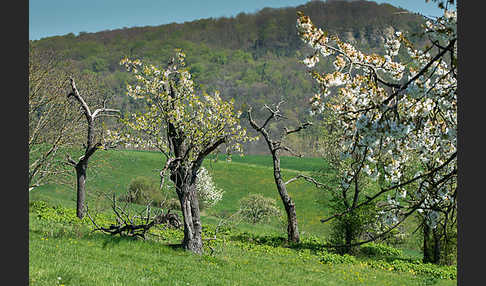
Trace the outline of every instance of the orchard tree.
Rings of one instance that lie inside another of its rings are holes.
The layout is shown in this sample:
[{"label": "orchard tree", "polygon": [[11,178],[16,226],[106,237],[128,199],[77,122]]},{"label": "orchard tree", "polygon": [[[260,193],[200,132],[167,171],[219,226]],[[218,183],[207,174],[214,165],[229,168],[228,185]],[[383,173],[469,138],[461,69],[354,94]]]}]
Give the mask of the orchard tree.
[{"label": "orchard tree", "polygon": [[233,100],[224,102],[217,91],[211,95],[204,92],[200,93],[196,92],[189,72],[185,65],[185,54],[178,50],[176,59],[171,59],[166,68],[160,68],[153,65],[143,63],[139,60],[132,60],[125,58],[120,62],[136,77],[136,83],[127,87],[129,96],[135,99],[143,100],[146,104],[146,112],[134,114],[122,120],[131,131],[123,134],[112,132],[111,135],[125,141],[130,146],[149,146],[157,148],[166,158],[166,162],[161,174],[161,185],[164,185],[165,173],[169,170],[169,178],[174,184],[179,200],[183,216],[184,236],[182,243],[184,249],[197,253],[202,253],[202,247],[200,211],[197,193],[197,175],[205,158],[224,144],[228,153],[233,151],[242,152],[241,143],[250,139],[239,123],[240,112],[234,112]]},{"label": "orchard tree", "polygon": [[[444,15],[434,20],[427,20],[424,26],[424,36],[428,38],[430,44],[423,49],[415,48],[404,33],[397,31],[386,38],[384,55],[366,54],[347,43],[315,26],[309,17],[298,12],[297,28],[300,38],[312,48],[314,53],[303,60],[319,87],[319,92],[310,100],[314,113],[328,109],[338,116],[338,127],[343,133],[339,145],[343,159],[351,158],[355,165],[342,174],[341,189],[348,190],[359,175],[365,174],[380,181],[380,190],[348,209],[331,217],[337,217],[386,196],[387,207],[382,210],[382,215],[388,222],[391,230],[416,211],[426,213],[426,222],[432,228],[441,227],[441,234],[447,236],[447,224],[451,222],[451,214],[456,207],[457,183],[456,145],[457,107],[457,20],[455,11],[444,10]],[[322,56],[333,61],[334,71],[326,73],[319,72],[316,65]],[[409,57],[405,60],[400,60],[397,55],[402,47]]]},{"label": "orchard tree", "polygon": [[[286,185],[296,179],[294,178],[286,182],[283,179],[280,166],[280,155],[281,151],[286,151],[294,155],[301,156],[284,143],[285,138],[289,135],[300,131],[312,125],[309,121],[301,124],[296,128],[290,130],[285,127],[279,136],[272,136],[268,129],[268,124],[273,120],[279,120],[286,117],[281,113],[280,106],[284,101],[281,101],[272,108],[266,105],[263,106],[270,113],[267,118],[262,124],[258,124],[254,119],[252,115],[252,109],[248,109],[248,116],[250,124],[256,131],[262,135],[267,145],[272,157],[273,163],[273,170],[274,180],[279,194],[286,211],[287,217],[287,233],[289,242],[300,242],[300,236],[298,228],[297,216],[294,202],[287,191]],[[303,175],[298,176],[312,181],[317,184],[313,179]]]},{"label": "orchard tree", "polygon": [[[66,183],[70,168],[65,166],[75,166],[77,178],[77,215],[80,219],[84,216],[85,184],[88,161],[95,151],[102,146],[101,140],[95,141],[95,134],[100,128],[95,123],[101,117],[118,111],[104,107],[91,111],[87,104],[107,100],[106,91],[102,87],[98,78],[91,75],[76,73],[76,77],[81,81],[83,96],[79,93],[73,78],[67,81],[69,74],[73,75],[73,66],[66,61],[62,61],[60,57],[52,51],[43,51],[30,44],[29,49],[29,139],[28,143],[29,151],[29,191],[48,182],[57,182]],[[69,157],[67,161],[59,155],[60,151],[66,151],[70,147],[82,144],[78,143],[86,137],[84,145],[84,155],[79,158],[77,162]],[[72,91],[66,96],[66,89],[70,85]],[[87,124],[83,125],[82,117],[86,118]],[[87,136],[83,134],[86,129]]]},{"label": "orchard tree", "polygon": [[59,57],[53,51],[41,51],[29,42],[29,102],[28,106],[29,128],[28,150],[29,152],[29,165],[28,186],[30,191],[54,179],[58,179],[63,178],[67,171],[63,164],[64,161],[60,159],[56,156],[61,149],[74,143],[72,134],[75,133],[75,129],[77,118],[77,114],[70,104],[66,102],[64,92],[67,83],[63,80],[67,74]]},{"label": "orchard tree", "polygon": [[[68,154],[67,158],[67,162],[74,167],[76,172],[77,188],[77,217],[81,219],[85,216],[86,181],[89,158],[99,149],[104,147],[101,139],[96,140],[96,121],[99,121],[99,118],[105,116],[118,116],[119,110],[107,108],[105,107],[106,100],[103,101],[103,105],[102,107],[92,111],[83,97],[77,89],[75,81],[73,77],[70,77],[69,80],[71,88],[71,92],[67,94],[68,99],[72,98],[79,103],[82,114],[86,120],[87,131],[86,134],[86,140],[84,144],[84,153],[77,161],[73,160]],[[95,96],[103,96],[95,93],[99,92],[97,83],[92,82],[92,86],[88,86],[84,91],[86,94],[91,93]]]}]

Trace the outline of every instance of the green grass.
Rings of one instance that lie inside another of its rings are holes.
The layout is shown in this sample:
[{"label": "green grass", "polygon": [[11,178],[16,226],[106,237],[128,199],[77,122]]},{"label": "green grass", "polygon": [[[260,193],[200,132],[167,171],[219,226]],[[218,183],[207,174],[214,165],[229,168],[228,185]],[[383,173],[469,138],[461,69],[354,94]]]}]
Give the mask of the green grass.
[{"label": "green grass", "polygon": [[[281,156],[281,168],[286,169],[302,171],[307,172],[312,172],[321,170],[325,170],[329,169],[328,163],[324,160],[320,158],[306,157],[308,158],[302,158],[291,156]],[[266,155],[258,155],[244,156],[234,155],[230,157],[232,162],[243,163],[246,165],[251,165],[264,166],[269,168],[273,168],[273,162],[271,157]],[[208,158],[213,160],[216,159],[221,161],[225,161],[225,156],[221,155],[218,156],[212,155]]]},{"label": "green grass", "polygon": [[[320,262],[319,256],[308,249],[292,249],[252,243],[230,239],[214,242],[216,251],[213,255],[206,254],[201,256],[193,255],[169,245],[180,242],[180,236],[167,236],[169,240],[152,240],[140,241],[92,233],[90,223],[78,223],[75,218],[75,194],[73,177],[72,186],[58,185],[48,185],[30,192],[30,201],[45,201],[51,206],[60,206],[69,209],[62,214],[72,217],[68,220],[55,220],[56,213],[51,211],[41,218],[30,212],[29,235],[29,278],[32,285],[257,285],[456,285],[455,280],[439,279],[433,277],[370,267],[364,260],[349,264],[328,264]],[[237,210],[239,200],[250,193],[259,193],[276,199],[283,212],[283,206],[277,193],[272,174],[272,162],[269,156],[235,156],[231,163],[224,160],[211,161],[207,159],[204,164],[211,174],[217,186],[225,191],[222,201],[202,214],[202,225],[215,225],[218,221],[218,216],[231,214]],[[101,151],[93,155],[88,172],[88,202],[92,207],[101,204],[96,191],[124,193],[131,180],[138,176],[146,176],[158,182],[158,174],[164,163],[162,156],[158,152],[135,151]],[[312,237],[326,238],[329,232],[328,224],[320,224],[319,219],[329,214],[326,205],[326,195],[307,182],[299,181],[288,185],[289,192],[296,204],[299,227],[303,240]],[[300,172],[311,172],[323,166],[328,167],[321,159],[282,157],[283,179],[288,179]],[[241,223],[233,229],[232,233],[246,232],[258,236],[286,237],[285,227],[275,218],[270,224],[253,224]],[[403,249],[403,257],[420,258],[420,252],[415,249]]]},{"label": "green grass", "polygon": [[[166,240],[136,240],[128,238],[115,237],[90,232],[88,224],[75,221],[67,223],[76,214],[74,209],[41,218],[35,211],[30,213],[29,252],[29,277],[30,285],[424,285],[439,282],[435,285],[454,285],[454,280],[438,279],[433,277],[389,270],[375,269],[367,265],[365,260],[354,263],[335,264],[321,263],[319,254],[306,249],[294,249],[277,246],[277,247],[232,240],[228,235],[224,245],[221,240],[213,243],[215,251],[212,256],[206,247],[206,254],[198,256],[170,245],[178,241],[177,235],[169,235]],[[50,213],[44,210],[39,213]]]},{"label": "green grass", "polygon": [[[206,160],[204,164],[211,174],[216,185],[225,191],[222,201],[204,215],[203,220],[207,217],[235,213],[238,208],[238,200],[251,193],[260,193],[265,196],[275,198],[283,213],[284,209],[275,186],[273,178],[271,160],[269,156],[234,156],[232,162],[221,160],[216,161]],[[159,173],[164,163],[164,158],[159,152],[135,151],[99,151],[91,158],[88,170],[87,183],[88,203],[96,203],[100,200],[95,195],[97,191],[122,193],[126,191],[131,180],[138,176],[145,176],[150,178],[156,183],[159,179]],[[326,235],[328,231],[327,225],[320,224],[319,219],[328,214],[327,209],[317,201],[326,194],[316,189],[313,185],[304,181],[297,181],[288,185],[288,191],[296,204],[300,230],[305,233],[313,233],[317,235]],[[71,186],[57,185],[48,185],[30,192],[30,200],[42,200],[54,204],[75,207],[75,180],[73,177]],[[312,169],[306,165],[307,160],[316,168],[322,160],[305,158],[282,157],[283,179],[290,179],[301,171],[307,172]],[[276,219],[274,225],[259,225],[264,231],[283,232]],[[256,226],[246,226],[254,228]]]}]

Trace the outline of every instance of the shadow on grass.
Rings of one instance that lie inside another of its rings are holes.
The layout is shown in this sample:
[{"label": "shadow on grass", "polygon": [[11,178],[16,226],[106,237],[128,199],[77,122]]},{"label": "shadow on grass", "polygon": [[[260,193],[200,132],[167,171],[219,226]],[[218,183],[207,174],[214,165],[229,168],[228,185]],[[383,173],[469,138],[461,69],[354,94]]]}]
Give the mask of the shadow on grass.
[{"label": "shadow on grass", "polygon": [[307,249],[315,251],[329,250],[325,243],[312,239],[301,239],[301,242],[297,243],[288,242],[286,237],[281,236],[267,235],[257,235],[246,232],[243,232],[236,235],[230,236],[230,240],[253,244],[258,245],[265,245],[273,247],[282,247],[297,250]]},{"label": "shadow on grass", "polygon": [[172,250],[179,251],[185,251],[183,247],[182,243],[169,243],[167,244],[163,244],[166,246],[172,249]]},{"label": "shadow on grass", "polygon": [[139,239],[132,237],[118,236],[114,236],[106,234],[102,234],[98,233],[97,236],[99,235],[100,239],[104,240],[103,241],[102,248],[104,249],[110,246],[112,247],[113,246],[118,245],[122,242],[136,241]]}]

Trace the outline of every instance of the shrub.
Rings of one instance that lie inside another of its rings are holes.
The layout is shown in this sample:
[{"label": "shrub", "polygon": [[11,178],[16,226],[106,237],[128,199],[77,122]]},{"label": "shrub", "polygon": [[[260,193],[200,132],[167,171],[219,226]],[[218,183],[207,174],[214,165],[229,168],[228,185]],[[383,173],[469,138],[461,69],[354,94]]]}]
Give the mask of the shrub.
[{"label": "shrub", "polygon": [[199,206],[201,210],[203,209],[212,207],[222,199],[224,191],[216,187],[208,171],[202,166],[198,171],[197,176],[196,187],[196,191],[198,196],[199,202]]},{"label": "shrub", "polygon": [[[370,224],[374,219],[376,211],[375,207],[373,205],[369,204],[353,210],[345,214],[334,219],[331,224],[331,229],[330,242],[334,245],[345,245],[355,243],[367,229]],[[342,199],[336,196],[332,199],[331,208],[337,213],[345,211],[346,207],[342,201]],[[346,247],[336,247],[337,251],[342,254],[347,253],[352,254],[356,251],[356,247]]]},{"label": "shrub", "polygon": [[343,255],[331,253],[324,251],[322,253],[321,251],[320,259],[319,259],[321,263],[330,264],[352,264],[357,262],[356,258],[353,256],[346,254]]},{"label": "shrub", "polygon": [[366,244],[360,247],[360,252],[368,256],[390,256],[399,257],[403,255],[402,251],[393,247],[389,246],[385,244],[371,243]]},{"label": "shrub", "polygon": [[254,224],[258,223],[267,222],[273,217],[277,216],[281,213],[276,204],[276,200],[274,199],[265,197],[259,194],[251,194],[246,197],[242,198],[239,202],[239,212],[243,219],[249,222]]},{"label": "shrub", "polygon": [[141,176],[132,179],[128,187],[128,193],[121,199],[128,202],[133,203],[140,204],[144,205],[151,201],[153,206],[160,206],[164,199],[162,192],[157,184],[149,178]]},{"label": "shrub", "polygon": [[179,210],[181,209],[180,204],[180,202],[178,198],[170,198],[165,202],[163,207],[164,207],[171,210]]}]

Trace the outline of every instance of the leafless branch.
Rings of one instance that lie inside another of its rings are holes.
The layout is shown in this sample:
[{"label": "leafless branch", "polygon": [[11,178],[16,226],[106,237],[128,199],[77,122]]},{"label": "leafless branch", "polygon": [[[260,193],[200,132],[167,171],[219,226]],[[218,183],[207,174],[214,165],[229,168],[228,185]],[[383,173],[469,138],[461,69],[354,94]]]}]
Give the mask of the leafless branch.
[{"label": "leafless branch", "polygon": [[[112,224],[108,227],[105,227],[98,225],[89,212],[88,204],[86,208],[87,215],[95,227],[92,231],[100,231],[112,235],[117,235],[131,237],[139,237],[145,240],[145,236],[150,229],[155,225],[166,224],[172,227],[178,228],[181,226],[181,222],[177,214],[171,213],[169,209],[166,214],[162,211],[158,214],[154,216],[150,216],[151,209],[150,202],[145,206],[147,207],[137,215],[130,215],[130,211],[126,210],[127,204],[123,208],[117,205],[117,202],[115,194],[111,197],[112,205],[112,210],[116,216],[116,224]],[[140,223],[136,223],[137,218]],[[145,215],[141,214],[145,211]]]},{"label": "leafless branch", "polygon": [[312,125],[312,122],[307,122],[302,124],[297,128],[292,130],[288,130],[285,126],[284,129],[285,131],[285,135],[287,135],[298,132],[301,130],[306,128]]},{"label": "leafless branch", "polygon": [[325,187],[325,185],[317,181],[313,178],[312,177],[301,174],[298,175],[288,180],[285,184],[286,185],[295,181],[302,178],[303,179],[311,183],[316,184],[314,185],[318,188],[321,187]]}]

